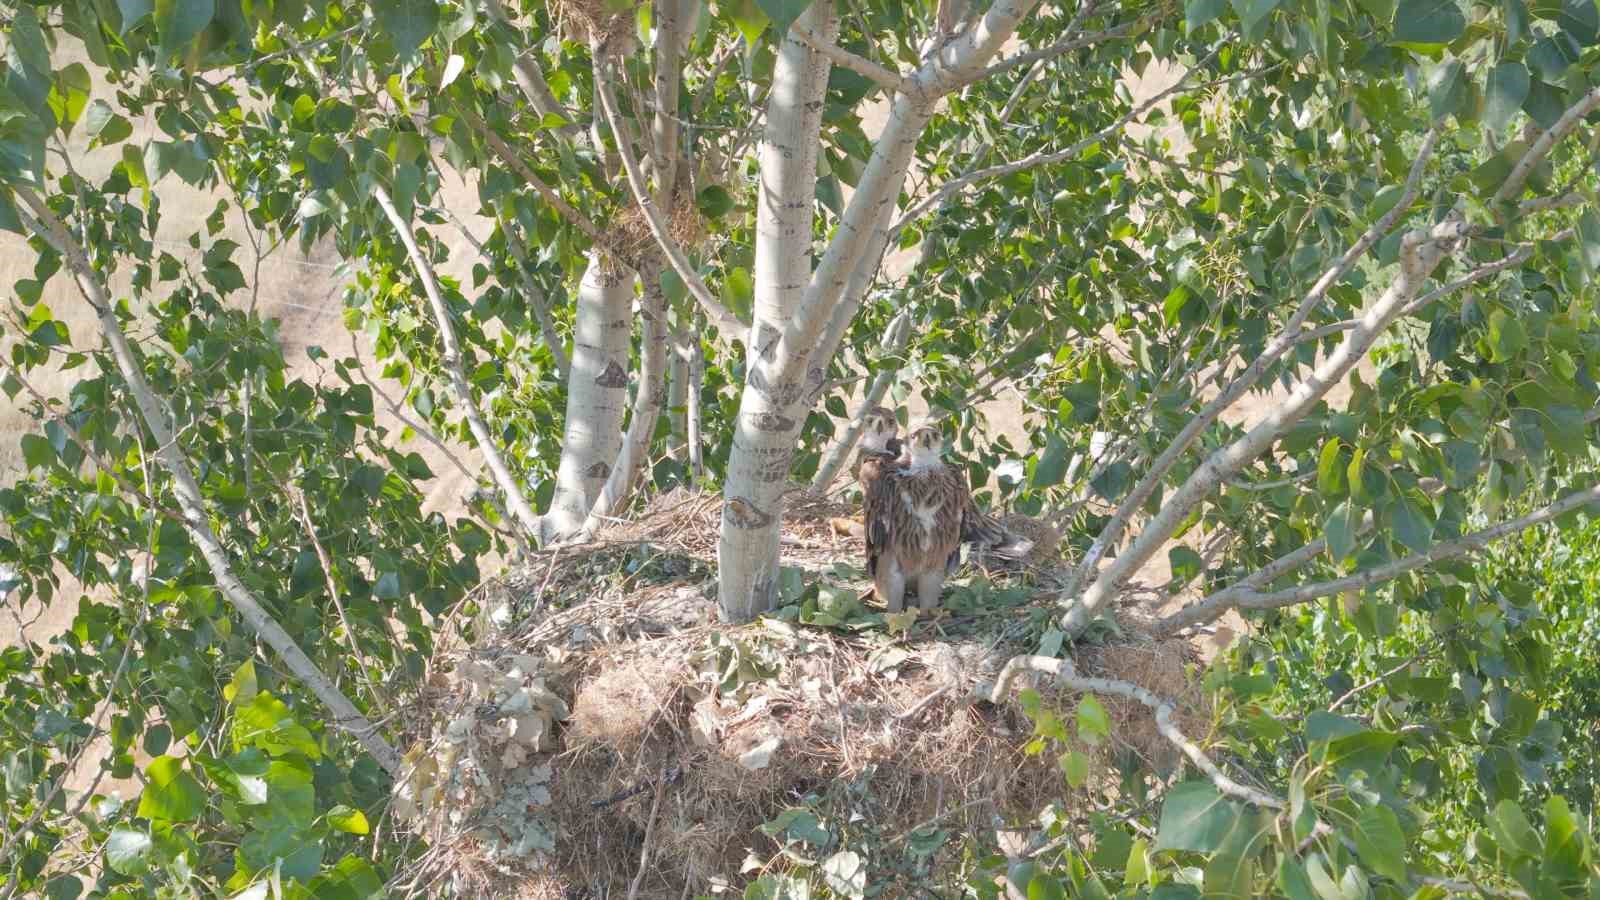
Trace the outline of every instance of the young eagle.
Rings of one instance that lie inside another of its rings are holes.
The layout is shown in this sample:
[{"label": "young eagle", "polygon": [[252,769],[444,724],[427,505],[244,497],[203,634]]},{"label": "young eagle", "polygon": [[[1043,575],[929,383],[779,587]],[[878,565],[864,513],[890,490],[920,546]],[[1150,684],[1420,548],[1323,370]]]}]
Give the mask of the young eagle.
[{"label": "young eagle", "polygon": [[939,458],[943,442],[935,426],[924,426],[911,432],[908,455],[902,456],[894,413],[880,406],[866,413],[856,476],[863,489],[867,569],[878,596],[888,604],[890,612],[901,612],[908,584],[916,589],[921,609],[936,607],[944,581],[960,562],[959,545],[967,542],[1003,558],[1019,559],[1031,549],[1032,542],[1017,538],[976,507],[962,473]]},{"label": "young eagle", "polygon": [[988,529],[981,528],[963,476],[939,458],[943,440],[932,425],[915,429],[908,437],[909,461],[897,460],[884,453],[863,456],[862,479],[866,496],[866,523],[868,566],[877,593],[893,614],[903,610],[907,586],[915,588],[920,608],[929,610],[937,606],[945,579],[957,564],[964,530],[976,537]]}]

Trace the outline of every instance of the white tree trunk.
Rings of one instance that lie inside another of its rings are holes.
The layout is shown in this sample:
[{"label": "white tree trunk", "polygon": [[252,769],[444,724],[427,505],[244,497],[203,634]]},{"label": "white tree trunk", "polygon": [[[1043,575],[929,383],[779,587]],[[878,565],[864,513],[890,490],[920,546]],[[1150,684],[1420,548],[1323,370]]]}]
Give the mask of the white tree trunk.
[{"label": "white tree trunk", "polygon": [[[759,162],[761,183],[758,192],[753,339],[747,349],[747,374],[725,482],[719,553],[719,598],[723,617],[742,622],[773,606],[779,557],[778,522],[791,459],[804,414],[802,377],[806,374],[803,354],[796,366],[777,358],[779,341],[799,311],[800,301],[811,278],[811,245],[817,158],[823,103],[830,63],[790,35],[783,42],[776,62]],[[830,3],[811,5],[795,25],[833,40],[839,28]]]},{"label": "white tree trunk", "polygon": [[578,534],[609,475],[622,443],[621,429],[629,379],[629,344],[634,274],[603,261],[602,251],[594,250],[581,282],[577,299],[574,334],[562,450],[554,494],[541,539],[546,542]]},{"label": "white tree trunk", "polygon": [[590,534],[625,504],[645,463],[665,399],[666,388],[664,380],[667,355],[667,337],[665,298],[660,287],[660,268],[643,274],[644,294],[640,313],[641,325],[640,362],[631,419],[610,473],[594,502],[583,529]]}]

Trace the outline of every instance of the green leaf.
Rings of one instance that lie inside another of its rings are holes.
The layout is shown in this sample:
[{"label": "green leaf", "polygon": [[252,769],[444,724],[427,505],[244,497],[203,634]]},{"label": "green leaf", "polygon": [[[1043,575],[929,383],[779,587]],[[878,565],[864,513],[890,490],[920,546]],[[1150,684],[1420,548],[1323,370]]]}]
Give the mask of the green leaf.
[{"label": "green leaf", "polygon": [[153,848],[152,838],[147,832],[119,826],[112,831],[105,844],[106,863],[117,873],[129,877],[138,877],[149,871],[150,865],[149,857]]},{"label": "green leaf", "polygon": [[1431,117],[1436,121],[1441,120],[1457,112],[1467,95],[1466,85],[1463,73],[1463,66],[1458,60],[1450,59],[1433,68],[1429,75],[1428,94]]},{"label": "green leaf", "polygon": [[1594,0],[1563,0],[1557,20],[1560,27],[1580,45],[1589,46],[1600,40],[1600,12]]},{"label": "green leaf", "polygon": [[1317,484],[1319,493],[1326,497],[1336,496],[1344,490],[1344,467],[1339,464],[1341,445],[1339,438],[1332,436],[1324,446],[1319,456]]},{"label": "green leaf", "polygon": [[710,185],[699,192],[696,199],[698,208],[702,215],[709,219],[720,219],[735,208],[735,202],[731,194],[724,188],[718,185]]},{"label": "green leaf", "polygon": [[119,36],[125,35],[145,18],[153,13],[154,8],[153,0],[116,0],[121,19]]},{"label": "green leaf", "polygon": [[337,830],[351,834],[362,835],[368,834],[370,830],[368,822],[362,811],[342,805],[337,805],[327,813],[328,823]]},{"label": "green leaf", "polygon": [[1292,855],[1284,855],[1280,860],[1276,884],[1289,900],[1318,900],[1318,896],[1313,887],[1304,867]]},{"label": "green leaf", "polygon": [[48,440],[43,436],[34,434],[25,434],[20,439],[20,447],[25,465],[31,468],[47,468],[54,462],[56,455],[55,450]]},{"label": "green leaf", "polygon": [[1466,30],[1466,20],[1455,0],[1401,0],[1397,8],[1394,21],[1393,43],[1426,53],[1455,40]]},{"label": "green leaf", "polygon": [[1562,92],[1540,79],[1533,79],[1530,84],[1529,92],[1523,104],[1523,108],[1540,128],[1547,129],[1551,128],[1563,114],[1565,107]]},{"label": "green leaf", "polygon": [[1204,565],[1203,560],[1197,552],[1185,545],[1181,544],[1170,549],[1168,554],[1170,569],[1173,575],[1174,585],[1179,586],[1184,585],[1191,581],[1203,571]]},{"label": "green leaf", "polygon": [[1080,701],[1077,708],[1077,729],[1079,738],[1092,746],[1097,745],[1102,740],[1110,735],[1111,725],[1107,712],[1095,697],[1086,693]]},{"label": "green leaf", "polygon": [[51,73],[49,49],[32,6],[20,4],[14,8],[8,34],[12,49],[26,71],[36,79],[47,79]]},{"label": "green leaf", "polygon": [[1068,465],[1069,447],[1066,441],[1058,435],[1051,434],[1047,436],[1046,447],[1034,469],[1030,485],[1035,489],[1042,489],[1052,487],[1060,483],[1064,478]]},{"label": "green leaf", "polygon": [[1542,423],[1547,441],[1560,452],[1572,456],[1579,456],[1585,452],[1588,446],[1587,433],[1588,426],[1583,411],[1573,406],[1558,404],[1545,408]]},{"label": "green leaf", "polygon": [[1027,900],[1067,900],[1067,893],[1060,881],[1048,873],[1038,872],[1029,880],[1027,888]]},{"label": "green leaf", "polygon": [[397,55],[403,59],[410,58],[433,33],[439,24],[440,14],[436,0],[381,0],[373,5],[379,26],[389,37],[394,45]]},{"label": "green leaf", "polygon": [[117,114],[105,101],[97,99],[90,102],[86,109],[83,121],[88,135],[101,145],[108,145],[120,142],[132,134],[131,124],[123,117]]},{"label": "green leaf", "polygon": [[757,47],[762,33],[770,22],[769,17],[762,10],[756,0],[735,0],[730,6],[730,15],[745,41],[746,46],[752,48]]},{"label": "green leaf", "polygon": [[1600,215],[1592,207],[1585,209],[1579,220],[1577,228],[1578,232],[1580,252],[1584,263],[1590,272],[1600,272]]},{"label": "green leaf", "polygon": [[1228,7],[1228,0],[1187,0],[1185,12],[1186,31],[1192,32],[1218,18]]},{"label": "green leaf", "polygon": [[1392,522],[1396,537],[1405,546],[1417,554],[1425,551],[1432,543],[1434,525],[1431,516],[1417,506],[1410,497],[1402,496],[1393,508]]},{"label": "green leaf", "polygon": [[1490,316],[1488,324],[1492,363],[1504,362],[1514,357],[1525,348],[1527,341],[1526,334],[1521,322],[1501,309],[1496,309]]},{"label": "green leaf", "polygon": [[775,37],[781,39],[786,35],[790,26],[810,5],[813,0],[757,0],[759,7],[769,17],[773,24]]},{"label": "green leaf", "polygon": [[158,757],[164,754],[171,744],[172,734],[170,726],[162,722],[150,728],[145,734],[142,742],[145,753],[152,757]]},{"label": "green leaf", "polygon": [[184,769],[182,760],[169,756],[155,758],[146,768],[147,782],[141,796],[137,814],[141,817],[171,822],[185,822],[197,819],[206,806],[206,794],[199,782]]},{"label": "green leaf", "polygon": [[161,47],[166,54],[170,56],[182,50],[211,23],[215,13],[215,0],[154,0],[153,11]]},{"label": "green leaf", "polygon": [[1407,875],[1404,852],[1406,842],[1396,814],[1384,806],[1372,806],[1364,810],[1358,818],[1352,834],[1362,861],[1378,873],[1400,883],[1405,883]]},{"label": "green leaf", "polygon": [[1073,749],[1062,755],[1058,761],[1069,787],[1076,788],[1080,787],[1088,780],[1090,765],[1088,757],[1079,750]]},{"label": "green leaf", "polygon": [[1231,3],[1241,22],[1242,29],[1248,36],[1260,24],[1278,7],[1280,0],[1231,0]]},{"label": "green leaf", "polygon": [[1503,848],[1522,856],[1538,857],[1542,854],[1543,843],[1519,805],[1510,799],[1503,799],[1494,808],[1491,822],[1497,839]]},{"label": "green leaf", "polygon": [[1209,780],[1194,780],[1181,783],[1170,790],[1163,804],[1155,850],[1180,850],[1207,853],[1215,851],[1235,826],[1241,814],[1236,804],[1224,798]]},{"label": "green leaf", "polygon": [[1335,508],[1325,524],[1325,535],[1330,556],[1336,562],[1340,562],[1347,558],[1354,552],[1356,545],[1356,537],[1355,532],[1358,514],[1350,501],[1346,500]]},{"label": "green leaf", "polygon": [[1484,119],[1487,126],[1494,131],[1502,131],[1521,109],[1528,94],[1531,80],[1527,69],[1521,62],[1505,62],[1496,66],[1490,73],[1487,80]]}]

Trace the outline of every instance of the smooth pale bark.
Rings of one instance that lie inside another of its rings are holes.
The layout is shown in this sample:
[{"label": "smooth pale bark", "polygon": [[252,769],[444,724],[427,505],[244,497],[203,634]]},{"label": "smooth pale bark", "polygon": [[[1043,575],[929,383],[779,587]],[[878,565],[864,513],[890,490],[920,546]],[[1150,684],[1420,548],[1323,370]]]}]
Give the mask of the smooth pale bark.
[{"label": "smooth pale bark", "polygon": [[1281,435],[1312,410],[1322,397],[1363,359],[1373,344],[1421,290],[1431,272],[1468,229],[1455,217],[1429,231],[1415,230],[1403,236],[1399,272],[1385,291],[1365,308],[1358,324],[1338,347],[1247,433],[1211,454],[1172,496],[1165,500],[1161,510],[1147,523],[1133,543],[1102,570],[1077,602],[1072,604],[1063,618],[1063,628],[1071,637],[1083,632],[1130,576],[1148,561],[1198,503],[1274,444]]},{"label": "smooth pale bark", "polygon": [[689,373],[689,360],[683,339],[675,339],[669,361],[667,406],[670,427],[667,451],[669,458],[679,461],[686,459],[687,443],[687,417],[686,413]]},{"label": "smooth pale bark", "polygon": [[660,270],[654,270],[643,274],[644,295],[640,315],[642,327],[639,368],[631,419],[608,478],[596,498],[583,530],[590,534],[603,523],[604,518],[615,514],[628,499],[646,460],[666,394],[665,377],[668,338],[665,297],[660,287]]},{"label": "smooth pale bark", "polygon": [[610,474],[622,443],[622,425],[629,381],[630,310],[633,291],[633,273],[605,263],[599,250],[592,253],[578,290],[562,452],[551,508],[545,517],[544,542],[578,534]]},{"label": "smooth pale bark", "polygon": [[[726,479],[719,551],[719,602],[723,617],[742,622],[773,606],[779,555],[778,523],[791,460],[803,420],[801,366],[781,364],[776,356],[778,342],[792,322],[811,277],[811,247],[817,160],[823,103],[830,63],[790,34],[778,51],[760,154],[752,340],[747,349],[747,371]],[[796,24],[831,41],[837,37],[838,25],[830,4],[813,4]]]},{"label": "smooth pale bark", "polygon": [[[747,374],[726,475],[719,552],[720,614],[733,621],[745,621],[773,606],[778,568],[781,504],[799,431],[824,382],[836,338],[856,311],[889,242],[889,219],[904,183],[918,137],[932,118],[939,96],[969,81],[1014,33],[1017,24],[1036,4],[1030,0],[1000,0],[972,25],[933,52],[894,99],[884,130],[814,274],[810,272],[810,226],[814,212],[815,154],[819,139],[822,88],[828,73],[829,60],[790,35],[778,53],[760,162],[761,181],[757,225],[755,316],[747,358]],[[796,24],[818,42],[834,43],[838,31],[830,4],[813,4]]]}]

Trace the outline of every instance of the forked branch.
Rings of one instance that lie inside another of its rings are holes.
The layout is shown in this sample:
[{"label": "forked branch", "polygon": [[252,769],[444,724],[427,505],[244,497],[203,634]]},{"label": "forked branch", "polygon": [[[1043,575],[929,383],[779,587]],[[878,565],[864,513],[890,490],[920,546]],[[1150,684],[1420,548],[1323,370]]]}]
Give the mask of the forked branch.
[{"label": "forked branch", "polygon": [[124,380],[156,445],[156,457],[173,478],[173,488],[187,528],[211,571],[220,592],[258,636],[282,658],[289,671],[327,707],[335,723],[358,740],[385,771],[398,777],[403,767],[403,759],[348,697],[319,669],[234,572],[229,555],[212,528],[203,493],[190,468],[189,461],[159,401],[144,376],[143,367],[123,331],[111,298],[84,250],[53,211],[29,186],[14,186],[15,195],[28,207],[31,227],[62,256],[78,288],[96,314],[101,329]]},{"label": "forked branch", "polygon": [[1152,710],[1157,727],[1161,734],[1183,752],[1212,782],[1220,792],[1268,809],[1281,810],[1287,805],[1281,799],[1254,788],[1239,783],[1229,776],[1174,724],[1175,707],[1172,701],[1158,696],[1141,686],[1125,681],[1079,675],[1070,659],[1033,655],[1018,655],[1005,664],[985,699],[997,705],[1009,696],[1011,683],[1021,672],[1030,671],[1052,676],[1060,685],[1076,691],[1123,697],[1137,701]]},{"label": "forked branch", "polygon": [[1265,592],[1250,588],[1230,592],[1214,601],[1198,603],[1174,614],[1157,624],[1157,633],[1168,634],[1197,623],[1214,619],[1230,609],[1267,610],[1290,607],[1344,592],[1365,590],[1434,564],[1485,550],[1491,543],[1552,520],[1567,512],[1600,501],[1600,486],[1569,494],[1554,502],[1523,516],[1433,546],[1426,550],[1340,578],[1310,583],[1282,590]]},{"label": "forked branch", "polygon": [[471,431],[497,485],[504,494],[513,513],[527,535],[535,538],[540,532],[540,520],[505,461],[479,410],[469,382],[465,375],[460,347],[450,315],[429,262],[419,248],[409,225],[400,215],[386,189],[379,185],[373,185],[374,196],[404,245],[417,276],[421,280],[433,311],[443,346],[441,357],[454,398],[463,411]]},{"label": "forked branch", "polygon": [[669,263],[702,308],[726,338],[744,344],[748,342],[747,330],[734,313],[721,303],[690,264],[683,251],[668,233],[660,212],[651,198],[637,156],[623,130],[612,83],[613,79],[610,61],[603,61],[597,64],[595,71],[597,91],[607,122],[613,133],[633,197],[644,216],[649,230]]}]

